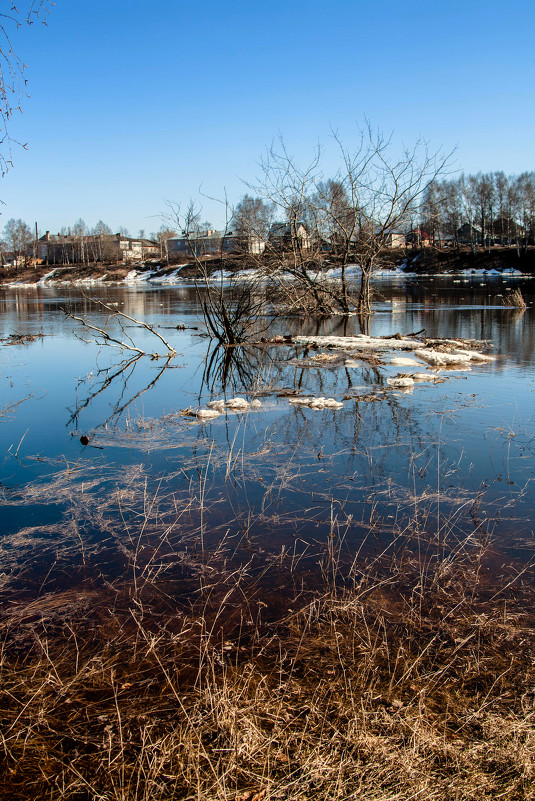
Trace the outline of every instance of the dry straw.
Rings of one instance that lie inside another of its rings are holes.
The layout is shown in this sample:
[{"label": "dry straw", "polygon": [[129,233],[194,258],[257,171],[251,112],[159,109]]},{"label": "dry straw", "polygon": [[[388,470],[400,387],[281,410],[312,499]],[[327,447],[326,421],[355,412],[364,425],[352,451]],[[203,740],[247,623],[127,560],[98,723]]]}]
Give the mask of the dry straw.
[{"label": "dry straw", "polygon": [[[426,536],[414,520],[371,560],[358,554],[347,561],[345,539],[350,521],[338,519],[332,508],[330,533],[320,554],[322,581],[307,588],[293,558],[284,551],[272,562],[232,558],[232,540],[197,553],[177,548],[176,529],[192,510],[179,509],[174,524],[163,518],[160,498],[145,499],[144,512],[136,522],[125,513],[123,542],[130,559],[123,575],[115,580],[43,596],[29,603],[21,599],[3,612],[0,664],[1,743],[4,774],[1,799],[109,799],[115,801],[318,799],[529,799],[534,797],[535,713],[534,625],[525,610],[533,607],[532,590],[522,586],[523,575],[503,582],[503,591],[488,583],[490,551],[482,529],[461,538],[457,524],[436,538]],[[206,503],[202,476],[194,504]],[[206,528],[208,510],[205,506],[199,533]]]}]

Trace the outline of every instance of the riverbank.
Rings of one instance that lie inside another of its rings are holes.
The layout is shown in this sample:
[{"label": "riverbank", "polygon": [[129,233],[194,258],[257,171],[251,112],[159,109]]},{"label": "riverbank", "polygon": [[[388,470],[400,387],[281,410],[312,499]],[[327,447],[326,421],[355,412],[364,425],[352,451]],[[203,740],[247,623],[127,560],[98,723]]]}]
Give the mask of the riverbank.
[{"label": "riverbank", "polygon": [[[453,249],[389,250],[382,255],[377,264],[376,274],[381,276],[410,274],[421,275],[435,275],[459,273],[468,274],[494,274],[535,275],[535,246],[523,251],[512,248],[495,247],[488,250],[479,250],[473,254],[469,248]],[[96,282],[106,284],[132,284],[163,285],[177,283],[203,277],[196,263],[172,264],[152,261],[144,263],[119,264],[113,263],[76,264],[56,267],[45,265],[24,268],[4,267],[0,269],[0,285],[34,286],[39,285],[92,284]],[[243,277],[259,275],[266,266],[256,259],[247,256],[223,257],[209,257],[202,259],[207,275],[228,278],[237,275]],[[324,274],[336,278],[340,271],[335,258],[330,258],[314,268]],[[353,271],[357,274],[358,268],[352,267]]]},{"label": "riverbank", "polygon": [[358,558],[343,566],[343,543],[335,532],[320,557],[325,583],[311,593],[286,559],[259,572],[253,561],[238,568],[215,551],[176,556],[182,572],[182,601],[154,567],[144,547],[124,578],[98,590],[87,581],[76,590],[49,593],[31,603],[11,602],[1,616],[0,711],[2,720],[4,776],[0,799],[26,801],[37,798],[190,799],[214,801],[370,799],[483,800],[533,799],[535,755],[533,650],[535,646],[534,592],[511,575],[491,580],[491,552],[483,532],[436,542],[414,527],[398,544],[367,563]]}]

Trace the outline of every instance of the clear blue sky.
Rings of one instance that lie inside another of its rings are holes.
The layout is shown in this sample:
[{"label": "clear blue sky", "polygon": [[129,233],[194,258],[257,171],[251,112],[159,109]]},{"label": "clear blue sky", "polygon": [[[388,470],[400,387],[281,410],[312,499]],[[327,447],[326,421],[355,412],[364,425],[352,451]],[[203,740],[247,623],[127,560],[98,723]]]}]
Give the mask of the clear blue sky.
[{"label": "clear blue sky", "polygon": [[[82,217],[91,227],[100,217],[113,228],[157,230],[166,199],[185,202],[201,188],[213,196],[237,199],[247,191],[239,179],[254,180],[260,155],[279,131],[298,160],[306,161],[318,140],[327,146],[326,172],[336,169],[329,152],[330,128],[336,129],[348,145],[355,140],[356,125],[365,118],[408,144],[420,135],[448,151],[457,145],[456,164],[467,173],[500,169],[510,174],[535,169],[535,0],[400,1],[294,0],[203,2],[128,0],[57,0],[46,27],[38,25],[14,33],[15,48],[28,66],[29,98],[11,128],[12,135],[29,144],[27,151],[14,149],[14,167],[2,180],[0,229],[11,216],[54,232]],[[216,203],[204,200],[204,216],[219,226],[223,219]],[[12,0],[0,0],[8,8]]]}]

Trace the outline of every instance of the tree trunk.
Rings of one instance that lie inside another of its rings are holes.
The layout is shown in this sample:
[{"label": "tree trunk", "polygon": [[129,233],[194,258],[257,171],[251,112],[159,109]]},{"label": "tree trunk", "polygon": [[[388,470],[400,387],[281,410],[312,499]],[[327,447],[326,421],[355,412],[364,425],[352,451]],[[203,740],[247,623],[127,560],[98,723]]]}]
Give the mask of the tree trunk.
[{"label": "tree trunk", "polygon": [[347,262],[347,254],[344,254],[341,270],[341,284],[342,294],[339,302],[343,312],[345,315],[349,315],[349,300],[347,282],[346,272]]},{"label": "tree trunk", "polygon": [[371,270],[371,264],[366,264],[361,265],[361,281],[359,294],[358,309],[359,315],[367,315],[371,314],[371,290],[370,286]]}]

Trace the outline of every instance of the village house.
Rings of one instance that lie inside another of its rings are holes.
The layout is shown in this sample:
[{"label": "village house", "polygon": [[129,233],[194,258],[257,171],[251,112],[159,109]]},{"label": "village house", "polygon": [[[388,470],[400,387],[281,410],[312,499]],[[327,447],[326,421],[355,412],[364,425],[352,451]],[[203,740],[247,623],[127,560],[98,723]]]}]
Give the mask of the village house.
[{"label": "village house", "polygon": [[169,261],[181,256],[189,257],[194,256],[198,258],[209,255],[216,255],[221,253],[221,249],[223,233],[215,229],[208,229],[204,231],[195,232],[183,232],[181,236],[172,237],[167,240],[167,248]]},{"label": "village house", "polygon": [[264,239],[256,234],[250,234],[229,232],[224,236],[223,245],[223,251],[227,253],[239,253],[251,255],[261,255],[264,251],[266,247],[266,243]]},{"label": "village house", "polygon": [[505,246],[512,245],[525,240],[527,233],[525,227],[521,225],[511,218],[506,216],[495,218],[490,226],[492,234],[492,244]]},{"label": "village house", "polygon": [[303,221],[296,221],[295,223],[285,222],[276,222],[271,225],[269,233],[268,242],[269,247],[275,250],[288,250],[297,249],[303,251],[311,249],[311,239]]},{"label": "village house", "polygon": [[482,245],[482,233],[481,229],[466,221],[457,231],[457,240],[459,244]]},{"label": "village house", "polygon": [[405,236],[405,241],[406,245],[409,245],[414,248],[429,247],[431,244],[431,239],[429,234],[427,231],[423,230],[418,227],[411,230]]},{"label": "village house", "polygon": [[265,249],[265,241],[256,235],[234,233],[230,231],[225,233],[214,229],[193,233],[184,233],[178,237],[173,237],[167,240],[168,256],[171,261],[181,256],[200,258],[204,256],[215,256],[223,254],[239,254],[260,255]]},{"label": "village house", "polygon": [[128,237],[120,234],[79,236],[67,235],[52,235],[47,231],[37,242],[37,260],[43,263],[53,265],[63,265],[104,261],[120,263],[127,263],[156,257],[160,254],[158,244],[149,239]]},{"label": "village house", "polygon": [[404,233],[396,231],[386,231],[384,237],[384,243],[385,247],[394,248],[404,248],[406,244],[406,237]]}]

